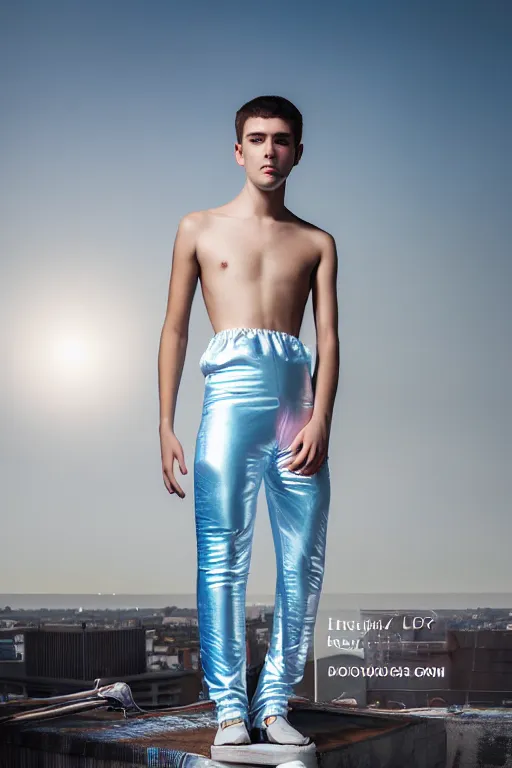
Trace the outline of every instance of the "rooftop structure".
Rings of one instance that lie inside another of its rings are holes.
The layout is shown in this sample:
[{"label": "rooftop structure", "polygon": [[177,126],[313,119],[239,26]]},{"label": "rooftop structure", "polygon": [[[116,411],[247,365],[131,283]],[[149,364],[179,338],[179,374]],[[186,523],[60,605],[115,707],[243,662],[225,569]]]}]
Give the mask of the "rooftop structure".
[{"label": "rooftop structure", "polygon": [[[0,750],[0,765],[17,765],[16,760],[23,759],[24,768],[59,765],[58,756],[66,756],[66,768],[82,767],[84,756],[89,759],[88,768],[130,768],[137,766],[158,766],[162,768],[181,768],[194,759],[197,768],[207,768],[216,728],[212,701],[204,701],[192,707],[176,708],[167,712],[140,714],[126,719],[118,712],[96,711],[45,721],[3,726]],[[399,716],[332,706],[319,705],[294,699],[289,716],[290,722],[314,740],[323,768],[347,768],[362,765],[383,768],[402,766],[409,768],[446,768],[446,741],[444,723],[440,720]]]}]

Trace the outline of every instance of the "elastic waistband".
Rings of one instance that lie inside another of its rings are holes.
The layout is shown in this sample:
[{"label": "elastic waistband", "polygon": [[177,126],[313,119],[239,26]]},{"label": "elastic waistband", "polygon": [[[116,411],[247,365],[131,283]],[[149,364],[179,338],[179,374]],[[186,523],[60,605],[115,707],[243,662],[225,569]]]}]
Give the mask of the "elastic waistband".
[{"label": "elastic waistband", "polygon": [[212,337],[212,341],[217,338],[227,337],[227,338],[241,333],[269,335],[274,335],[297,342],[302,343],[299,338],[286,332],[271,329],[259,328],[235,327],[236,328],[225,329],[218,332]]},{"label": "elastic waistband", "polygon": [[312,354],[308,347],[297,337],[286,332],[263,328],[235,327],[219,331],[210,340],[207,347],[200,360],[200,367],[204,374],[208,370],[233,363],[237,356],[254,362],[259,359],[262,361],[269,356],[275,362],[279,359],[286,363],[291,363],[307,362],[311,369],[312,359]]}]

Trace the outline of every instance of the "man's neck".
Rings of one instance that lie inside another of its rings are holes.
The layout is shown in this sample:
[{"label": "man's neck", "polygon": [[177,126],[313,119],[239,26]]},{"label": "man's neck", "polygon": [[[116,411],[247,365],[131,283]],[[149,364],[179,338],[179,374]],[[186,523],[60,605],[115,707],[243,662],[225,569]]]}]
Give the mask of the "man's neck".
[{"label": "man's neck", "polygon": [[248,180],[240,193],[232,202],[231,206],[233,211],[242,218],[246,218],[261,222],[279,221],[289,217],[289,212],[284,204],[285,191],[286,181],[277,190],[265,192],[259,189],[251,183]]}]

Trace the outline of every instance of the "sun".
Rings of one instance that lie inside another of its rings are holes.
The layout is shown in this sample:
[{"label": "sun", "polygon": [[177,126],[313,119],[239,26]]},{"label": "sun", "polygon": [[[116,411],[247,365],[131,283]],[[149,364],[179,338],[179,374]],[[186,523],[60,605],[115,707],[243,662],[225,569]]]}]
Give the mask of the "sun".
[{"label": "sun", "polygon": [[84,371],[90,363],[91,357],[91,351],[86,339],[75,336],[66,335],[53,340],[53,362],[56,368],[62,373],[79,373]]},{"label": "sun", "polygon": [[77,321],[69,317],[63,322],[47,326],[40,352],[45,361],[40,368],[41,384],[46,390],[46,400],[58,402],[65,410],[66,402],[85,405],[92,397],[98,405],[102,398],[101,393],[106,384],[104,380],[106,353],[104,336],[102,337],[100,329],[94,328],[94,324]]},{"label": "sun", "polygon": [[[32,284],[25,279],[11,296],[12,314],[19,321],[12,326],[8,339],[9,364],[5,367],[6,377],[12,396],[12,418],[25,423],[32,429],[38,423],[52,431],[104,423],[105,417],[122,419],[133,405],[133,400],[140,394],[142,359],[146,360],[143,335],[144,327],[135,309],[136,297],[124,287],[124,293],[117,276],[99,268],[95,270],[52,274],[48,268],[42,275],[32,276]],[[84,255],[84,263],[91,263]]]}]

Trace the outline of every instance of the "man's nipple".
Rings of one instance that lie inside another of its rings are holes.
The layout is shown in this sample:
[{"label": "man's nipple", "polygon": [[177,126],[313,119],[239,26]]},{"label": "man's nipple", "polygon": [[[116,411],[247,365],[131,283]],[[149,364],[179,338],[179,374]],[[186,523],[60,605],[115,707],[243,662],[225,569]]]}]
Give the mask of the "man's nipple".
[{"label": "man's nipple", "polygon": [[224,269],[228,267],[228,263],[226,261],[222,261],[221,263],[221,267]]}]

